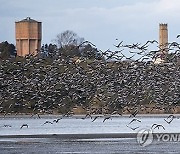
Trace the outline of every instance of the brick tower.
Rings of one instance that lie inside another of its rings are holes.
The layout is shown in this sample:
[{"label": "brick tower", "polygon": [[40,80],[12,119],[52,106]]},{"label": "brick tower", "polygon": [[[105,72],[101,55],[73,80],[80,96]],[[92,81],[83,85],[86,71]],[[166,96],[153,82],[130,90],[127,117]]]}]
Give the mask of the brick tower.
[{"label": "brick tower", "polygon": [[167,54],[168,50],[167,51],[168,45],[168,25],[166,24],[159,24],[159,46],[163,53],[166,54]]},{"label": "brick tower", "polygon": [[17,55],[19,56],[23,56],[23,57],[29,54],[31,54],[36,55],[39,50],[40,50],[41,46],[42,31],[42,27],[41,22],[39,22],[30,18],[31,17],[27,17],[26,19],[16,22],[15,23],[16,37],[16,41]]},{"label": "brick tower", "polygon": [[166,61],[166,57],[168,53],[168,25],[166,24],[159,24],[159,46],[160,52],[158,52],[155,59],[154,58],[154,63],[158,64],[163,63]]}]

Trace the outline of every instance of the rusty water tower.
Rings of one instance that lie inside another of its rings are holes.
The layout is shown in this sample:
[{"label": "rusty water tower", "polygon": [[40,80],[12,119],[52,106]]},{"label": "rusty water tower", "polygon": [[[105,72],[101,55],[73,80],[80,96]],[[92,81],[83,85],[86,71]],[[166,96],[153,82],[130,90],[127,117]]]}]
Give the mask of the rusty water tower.
[{"label": "rusty water tower", "polygon": [[30,18],[31,17],[27,17],[27,18],[17,22],[15,22],[16,39],[16,43],[17,55],[20,56],[25,56],[29,54],[36,55],[38,51],[39,51],[41,47],[42,31],[42,26],[41,22],[39,22]]}]

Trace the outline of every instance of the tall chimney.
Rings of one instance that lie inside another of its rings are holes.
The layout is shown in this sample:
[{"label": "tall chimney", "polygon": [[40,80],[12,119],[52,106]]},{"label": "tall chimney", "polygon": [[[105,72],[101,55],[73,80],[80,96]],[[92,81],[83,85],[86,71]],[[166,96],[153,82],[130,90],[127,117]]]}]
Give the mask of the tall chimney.
[{"label": "tall chimney", "polygon": [[168,54],[168,25],[166,24],[159,24],[159,46],[161,50],[161,53],[164,55]]}]

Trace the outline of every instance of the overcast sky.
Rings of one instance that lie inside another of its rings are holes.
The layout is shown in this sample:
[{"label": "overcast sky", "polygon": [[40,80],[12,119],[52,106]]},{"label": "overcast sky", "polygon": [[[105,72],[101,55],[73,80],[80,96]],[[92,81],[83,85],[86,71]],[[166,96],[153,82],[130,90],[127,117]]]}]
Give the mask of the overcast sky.
[{"label": "overcast sky", "polygon": [[0,0],[0,41],[4,41],[6,40],[11,43],[15,43],[15,22],[26,18],[27,16],[42,22],[43,26],[43,43],[50,43],[56,36],[58,34],[66,30],[72,30],[77,33],[81,37],[83,37],[95,44],[100,49],[104,50],[113,48],[113,44],[117,44],[116,39],[122,40],[126,43],[135,43],[137,42],[142,43],[154,39],[158,40],[159,27],[159,23],[168,23],[169,35],[169,41],[177,41],[176,38],[177,34],[180,34],[180,0]]}]

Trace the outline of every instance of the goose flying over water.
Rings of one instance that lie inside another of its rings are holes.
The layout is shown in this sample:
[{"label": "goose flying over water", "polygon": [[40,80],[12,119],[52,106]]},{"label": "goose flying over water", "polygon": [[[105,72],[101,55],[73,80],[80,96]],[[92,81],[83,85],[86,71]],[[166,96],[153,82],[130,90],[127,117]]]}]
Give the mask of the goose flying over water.
[{"label": "goose flying over water", "polygon": [[132,130],[135,130],[141,127],[138,126],[136,127],[132,127],[128,125],[125,125]]},{"label": "goose flying over water", "polygon": [[48,124],[54,124],[50,121],[45,121],[43,125]]},{"label": "goose flying over water", "polygon": [[112,119],[111,116],[108,116],[104,118],[103,122],[104,122],[109,119],[113,120]]},{"label": "goose flying over water", "polygon": [[128,125],[136,121],[139,122],[141,122],[141,120],[137,119],[132,119],[129,123]]},{"label": "goose flying over water", "polygon": [[159,124],[153,124],[151,127],[151,129],[156,129],[157,128],[158,129],[163,128],[165,131],[165,127],[163,125]]},{"label": "goose flying over water", "polygon": [[13,127],[10,125],[6,125],[6,124],[2,127],[7,127],[5,128],[9,127]]},{"label": "goose flying over water", "polygon": [[52,121],[56,123],[57,123],[63,118],[59,118],[54,120]]},{"label": "goose flying over water", "polygon": [[165,119],[163,120],[166,121],[169,125],[176,117],[174,115],[170,115]]},{"label": "goose flying over water", "polygon": [[29,127],[28,124],[24,124],[19,128],[22,129],[24,127],[28,128]]},{"label": "goose flying over water", "polygon": [[93,122],[98,118],[101,116],[97,116],[91,121]]}]

